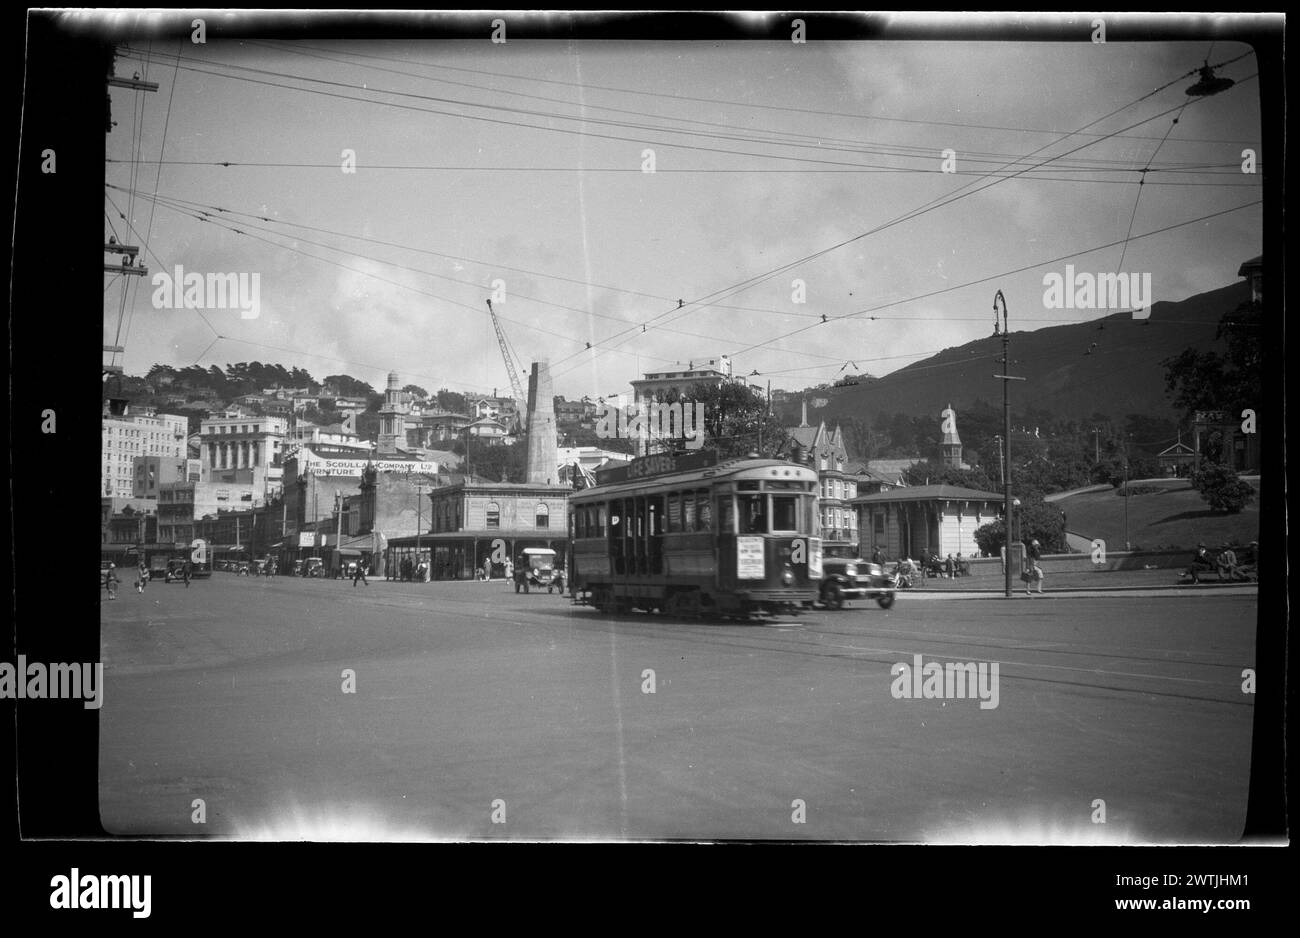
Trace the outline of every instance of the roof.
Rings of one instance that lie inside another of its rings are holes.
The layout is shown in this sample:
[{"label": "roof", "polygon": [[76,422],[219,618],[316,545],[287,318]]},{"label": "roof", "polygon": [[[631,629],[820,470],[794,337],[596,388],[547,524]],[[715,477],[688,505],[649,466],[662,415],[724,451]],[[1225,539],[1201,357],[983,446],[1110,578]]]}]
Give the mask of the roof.
[{"label": "roof", "polygon": [[1262,254],[1242,263],[1238,271],[1238,276],[1248,276],[1251,271],[1262,268]]},{"label": "roof", "polygon": [[1003,501],[1005,497],[1003,493],[988,492],[956,486],[939,484],[935,485],[912,486],[860,497],[851,500],[855,504],[884,503],[888,502],[941,500],[958,501]]}]

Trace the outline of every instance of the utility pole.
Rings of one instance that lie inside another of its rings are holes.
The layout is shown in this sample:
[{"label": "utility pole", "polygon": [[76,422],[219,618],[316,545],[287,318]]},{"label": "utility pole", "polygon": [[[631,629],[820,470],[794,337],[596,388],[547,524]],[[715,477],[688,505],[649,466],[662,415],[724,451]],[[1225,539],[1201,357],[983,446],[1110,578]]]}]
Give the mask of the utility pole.
[{"label": "utility pole", "polygon": [[1006,373],[1009,369],[1009,328],[1007,308],[1002,292],[999,288],[995,295],[993,306],[995,314],[995,336],[998,332],[998,303],[1001,302],[1001,325],[1003,374],[993,376],[1003,380],[1004,402],[1004,434],[1005,468],[1003,480],[1004,492],[1004,539],[1005,543],[1004,556],[1005,599],[1012,598],[1011,564],[1012,560],[1011,541],[1013,514],[1011,490],[1010,435],[1011,431],[1009,389],[1009,381],[1014,380],[1026,380],[1022,377],[1013,377]]},{"label": "utility pole", "polygon": [[416,552],[416,563],[418,568],[421,552],[422,518],[422,482],[417,482],[417,529]]},{"label": "utility pole", "polygon": [[1094,435],[1095,451],[1095,456],[1094,460],[1095,464],[1100,464],[1099,447],[1099,428],[1094,427],[1092,431]]}]

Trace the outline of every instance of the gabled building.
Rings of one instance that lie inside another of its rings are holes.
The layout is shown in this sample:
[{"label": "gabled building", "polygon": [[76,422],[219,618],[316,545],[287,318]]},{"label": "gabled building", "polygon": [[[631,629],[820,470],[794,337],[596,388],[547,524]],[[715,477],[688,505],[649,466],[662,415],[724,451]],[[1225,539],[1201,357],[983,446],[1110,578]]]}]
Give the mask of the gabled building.
[{"label": "gabled building", "polygon": [[802,410],[802,420],[799,426],[786,428],[787,442],[778,456],[798,462],[805,462],[818,472],[821,533],[827,549],[837,552],[854,549],[859,543],[856,513],[850,503],[858,495],[858,478],[848,470],[848,455],[841,428],[837,426],[830,431],[823,420],[815,427],[808,425],[806,400]]}]

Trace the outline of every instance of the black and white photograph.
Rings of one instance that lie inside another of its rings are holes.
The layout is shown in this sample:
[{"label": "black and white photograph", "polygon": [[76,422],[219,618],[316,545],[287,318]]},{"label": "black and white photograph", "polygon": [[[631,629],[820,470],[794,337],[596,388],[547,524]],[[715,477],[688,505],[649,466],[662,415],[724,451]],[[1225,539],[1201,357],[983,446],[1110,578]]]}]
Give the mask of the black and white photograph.
[{"label": "black and white photograph", "polygon": [[[872,863],[912,845],[1087,848],[1285,845],[1282,684],[1287,636],[1282,190],[1284,117],[1281,14],[356,13],[120,10],[29,10],[22,63],[11,335],[11,506],[17,628],[0,670],[0,694],[17,715],[17,790],[39,800],[40,721],[74,720],[89,740],[60,778],[84,799],[88,827],[17,812],[16,837],[198,843],[579,844],[821,843],[869,847]],[[1107,910],[1249,911],[1249,882],[1240,864],[1163,862],[1158,852],[1107,868],[1087,894]],[[110,889],[114,852],[48,872],[37,905],[150,914],[147,877]],[[100,557],[98,601],[83,570],[96,500]],[[100,349],[84,324],[102,290]]]}]

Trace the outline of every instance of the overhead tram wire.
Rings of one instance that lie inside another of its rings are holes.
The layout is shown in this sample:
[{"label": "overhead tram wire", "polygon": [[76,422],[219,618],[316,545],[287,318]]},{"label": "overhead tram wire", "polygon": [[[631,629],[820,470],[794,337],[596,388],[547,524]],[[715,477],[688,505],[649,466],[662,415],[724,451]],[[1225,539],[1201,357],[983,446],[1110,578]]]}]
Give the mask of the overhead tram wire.
[{"label": "overhead tram wire", "polygon": [[[804,263],[822,256],[849,244],[898,224],[912,219],[997,185],[1009,178],[1016,178],[1021,172],[1005,177],[1001,177],[979,188],[969,189],[972,183],[968,183],[949,195],[926,203],[920,207],[872,229],[762,274],[756,275],[730,287],[706,295],[699,300],[692,301],[696,304],[722,296],[734,295]],[[1186,106],[1185,102],[1177,107],[1170,108],[1101,137],[1045,160],[1037,165],[1044,165],[1140,125],[1149,122]],[[1175,78],[1154,90],[1084,125],[1083,130],[1119,113],[1185,79],[1200,70],[1194,69]],[[669,310],[646,321],[643,325],[649,326],[661,318],[670,323],[681,317],[672,315],[675,311]],[[631,329],[607,338],[606,342],[635,333]],[[1059,141],[1054,141],[1034,151],[1035,154]],[[1248,78],[1238,83],[1235,87],[1240,87]],[[802,328],[795,333],[806,330]]]},{"label": "overhead tram wire", "polygon": [[[393,62],[399,64],[474,74],[502,80],[520,81],[530,84],[550,84],[574,87],[589,91],[593,90],[696,103],[719,104],[736,107],[809,115],[910,124],[957,127],[1005,132],[1059,135],[1065,131],[1036,128],[1011,127],[964,122],[924,120],[821,110],[806,107],[777,105],[673,94],[664,92],[599,85],[533,76],[516,75],[435,63],[419,62],[358,52],[348,50],[345,54],[354,58]],[[1185,143],[1240,144],[1240,140],[1205,138],[1186,138]],[[318,51],[333,51],[294,42],[291,47],[287,44],[273,47],[285,51],[308,49]],[[1135,139],[1158,139],[1154,136],[1126,135]],[[1227,64],[1253,54],[1253,50],[1231,60]]]},{"label": "overhead tram wire", "polygon": [[[596,110],[726,129],[741,134],[757,142],[782,143],[781,139],[771,139],[752,135],[757,133],[777,137],[791,137],[817,141],[817,149],[824,149],[824,142],[850,144],[855,148],[851,152],[875,152],[872,148],[900,151],[896,155],[922,157],[928,160],[933,160],[934,147],[914,144],[895,144],[839,138],[823,134],[812,134],[761,128],[744,128],[729,124],[600,105],[532,94],[524,92],[438,78],[414,72],[367,65],[344,58],[315,55],[303,49],[250,40],[246,40],[243,44],[285,52],[333,63],[440,83],[469,88],[491,94],[503,94],[588,110]],[[964,149],[963,153],[966,160],[997,162],[1005,160],[1007,155]],[[1121,161],[1085,161],[1080,162],[1115,163]],[[982,160],[982,156],[995,159]]]},{"label": "overhead tram wire", "polygon": [[[789,174],[808,175],[865,175],[899,173],[918,175],[933,175],[939,172],[932,167],[875,167],[828,169],[811,168],[727,167],[659,167],[655,174],[700,175]],[[367,171],[547,173],[583,173],[644,175],[643,170],[635,167],[509,166],[412,164],[366,164]],[[265,168],[338,170],[338,162],[320,162],[237,160],[140,160],[146,164],[232,168]],[[1051,176],[1031,170],[1021,173],[986,172],[975,170],[957,170],[943,175],[988,178],[1014,178],[1024,181],[1116,185],[1130,185],[1133,180]],[[1216,169],[1149,169],[1148,174],[1240,177],[1239,163],[1214,165]],[[1259,188],[1259,182],[1176,181],[1171,179],[1158,181],[1148,179],[1146,185],[1190,187]],[[1078,169],[1079,173],[1112,173],[1141,174],[1143,169]],[[124,161],[109,157],[105,163],[120,163]]]},{"label": "overhead tram wire", "polygon": [[[731,155],[838,166],[859,167],[865,164],[742,150],[733,150],[641,137],[630,137],[513,121],[479,115],[445,111],[303,87],[262,79],[199,68],[193,65],[181,65],[177,59],[177,67],[207,75],[380,106],[556,133]],[[527,115],[550,120],[555,119],[602,125],[713,138],[761,142],[753,139],[695,131],[633,125],[588,117],[556,114],[394,90],[374,88],[272,70],[190,58],[191,62],[198,61],[218,67],[261,74],[289,80],[409,98],[465,107]],[[823,152],[833,148],[792,143],[769,142],[769,145],[805,148]]]},{"label": "overhead tram wire", "polygon": [[[672,302],[670,297],[641,292],[594,281],[585,281],[545,272],[458,255],[449,254],[411,245],[275,218],[259,213],[248,212],[169,195],[159,196],[155,194],[149,197],[183,206],[188,206],[221,214],[253,219],[334,236],[477,265],[495,270],[506,270],[582,286],[667,302]],[[812,316],[817,314],[767,308],[717,304],[720,309],[790,316]],[[691,333],[680,333],[691,337],[714,338]],[[122,187],[109,184],[109,188],[124,191]],[[562,307],[579,311],[583,311],[573,307]]]},{"label": "overhead tram wire", "polygon": [[[406,271],[445,280],[486,293],[491,288],[483,284],[420,268],[401,264],[382,258],[334,246],[323,242],[284,233],[245,221],[234,221],[245,228],[261,231],[283,237],[293,237],[297,240],[332,251],[357,257]],[[254,215],[250,213],[236,212],[211,206],[218,214],[193,208],[186,204],[173,204],[177,202],[189,204],[190,200],[175,200],[168,197],[156,197],[156,203],[191,218],[202,221],[209,221],[232,214],[268,220],[266,216]],[[628,320],[579,307],[570,306],[515,292],[514,297],[574,313],[612,320],[625,325]],[[728,342],[729,338],[714,336],[677,329],[665,330],[671,334],[717,342]],[[808,352],[798,354],[839,362],[839,357]],[[338,236],[366,241],[375,240],[326,230]],[[754,310],[760,312],[770,312],[782,315],[796,315],[777,310]],[[392,244],[403,249],[420,252],[424,249]],[[477,307],[459,303],[468,309],[478,311]],[[242,234],[242,229],[229,228]],[[295,227],[310,227],[288,223]],[[504,321],[518,322],[501,317]]]},{"label": "overhead tram wire", "polygon": [[[388,278],[360,268],[354,267],[271,240],[225,223],[218,219],[191,214],[184,210],[174,209],[199,221],[207,223],[242,236],[251,238],[281,249],[286,250],[356,273],[414,292],[437,299],[445,303],[479,313],[483,312],[478,307],[456,301],[444,296]],[[552,329],[548,329],[535,324],[498,315],[500,319],[552,338],[559,338]],[[642,357],[650,358],[665,362],[671,361],[671,359],[641,353]],[[377,262],[402,267],[379,259],[364,257]],[[414,272],[424,274],[429,272],[410,268]],[[233,339],[234,337],[221,335],[221,338]],[[160,202],[165,208],[167,203]],[[357,254],[358,258],[365,256]]]},{"label": "overhead tram wire", "polygon": [[[831,317],[830,322],[836,322],[856,318],[886,308],[935,296],[1057,263],[1123,244],[1125,239],[1118,239],[1113,241],[1049,259],[1039,261],[1017,268],[899,300],[837,316]],[[1137,240],[1149,237],[1263,204],[1263,200],[1259,199],[1248,203],[1162,227],[1139,235],[1131,236],[1128,240]],[[801,329],[748,347],[737,354],[768,346],[805,330]]]},{"label": "overhead tram wire", "polygon": [[[172,83],[169,92],[168,99],[159,151],[159,160],[156,170],[153,198],[156,199],[162,168],[162,160],[165,150],[176,86],[179,72],[179,68],[174,68]],[[142,246],[145,250],[149,250],[156,205],[151,200],[149,217]],[[128,315],[126,330],[126,336],[129,337],[134,308],[134,303]],[[179,42],[178,48],[183,51],[186,41],[183,37]]]}]

